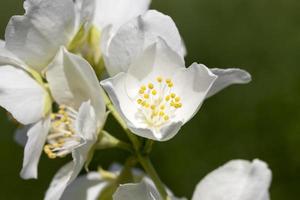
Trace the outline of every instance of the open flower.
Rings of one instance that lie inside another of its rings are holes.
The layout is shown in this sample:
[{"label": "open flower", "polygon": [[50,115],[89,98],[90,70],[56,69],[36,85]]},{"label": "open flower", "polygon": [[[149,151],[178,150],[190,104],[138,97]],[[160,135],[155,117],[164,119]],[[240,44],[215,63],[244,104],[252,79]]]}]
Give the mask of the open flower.
[{"label": "open flower", "polygon": [[96,76],[90,65],[83,59],[75,55],[69,53],[62,47],[53,61],[47,68],[46,75],[52,95],[59,107],[58,112],[51,114],[51,125],[44,150],[50,158],[63,157],[71,152],[73,159],[59,175],[61,181],[57,182],[55,180],[51,188],[48,192],[48,199],[59,199],[67,185],[75,179],[81,170],[87,160],[91,149],[97,140],[98,134],[102,128],[106,118],[105,105],[102,99],[102,90],[99,84]]},{"label": "open flower", "polygon": [[[226,81],[218,82],[218,77],[209,69],[203,65],[195,63],[188,68],[185,68],[183,59],[166,44],[163,40],[159,40],[156,44],[150,46],[144,52],[136,61],[132,63],[129,69],[126,73],[120,73],[114,77],[100,82],[111,98],[112,101],[132,132],[140,136],[154,140],[163,141],[170,139],[175,136],[179,129],[197,113],[206,97],[213,91],[214,93],[227,85],[232,76],[228,75]],[[245,82],[249,82],[250,76],[247,72],[239,70],[246,78]]]},{"label": "open flower", "polygon": [[186,53],[185,47],[179,32],[172,18],[159,12],[155,10],[149,10],[144,14],[134,18],[120,27],[119,29],[109,36],[104,36],[108,30],[105,31],[103,37],[109,37],[112,39],[107,39],[103,41],[102,48],[106,68],[110,76],[114,76],[120,72],[126,72],[131,63],[147,48],[154,43],[160,38],[164,39],[165,41],[172,50],[176,52],[183,57]]},{"label": "open flower", "polygon": [[[252,162],[241,160],[234,160],[229,162],[207,175],[197,186],[193,195],[192,200],[265,200],[269,200],[269,189],[271,182],[271,172],[265,163],[259,160],[255,160]],[[115,193],[113,199],[116,200],[131,200],[135,199],[152,200],[162,200],[158,192],[152,183],[147,180],[143,180],[140,184],[129,184],[121,185]]]},{"label": "open flower", "polygon": [[[25,64],[18,66],[17,64],[0,66],[0,105],[8,110],[20,123],[31,126],[27,133],[28,138],[25,148],[23,164],[23,168],[21,172],[21,176],[26,179],[33,178],[37,178],[37,167],[43,148],[50,158],[63,157],[72,152],[74,158],[76,167],[81,168],[86,159],[88,151],[96,141],[98,133],[102,127],[106,118],[105,109],[105,105],[102,100],[101,89],[96,76],[90,65],[83,59],[75,55],[69,53],[62,47],[56,57],[46,70],[47,82],[48,86],[37,75],[37,80],[29,73],[25,70],[30,70]],[[52,100],[48,91],[50,90],[53,98],[58,105],[58,111],[53,112],[51,108]],[[13,61],[15,57],[10,57],[9,61]],[[18,60],[13,63],[21,62]]]}]

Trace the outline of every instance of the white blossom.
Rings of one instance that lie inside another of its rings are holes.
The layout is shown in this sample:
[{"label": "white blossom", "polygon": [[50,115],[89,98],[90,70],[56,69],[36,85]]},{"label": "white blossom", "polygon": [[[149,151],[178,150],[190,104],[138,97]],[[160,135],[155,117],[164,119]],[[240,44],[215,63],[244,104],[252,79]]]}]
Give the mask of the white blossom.
[{"label": "white blossom", "polygon": [[[225,73],[219,73],[220,77],[212,72],[216,70],[211,70],[203,65],[195,63],[188,68],[185,67],[183,58],[171,49],[163,40],[160,40],[148,48],[132,63],[127,72],[120,73],[113,77],[103,81],[101,83],[109,95],[112,101],[132,132],[142,137],[160,141],[168,140],[175,136],[183,124],[190,120],[197,112],[206,98],[223,88],[233,83],[245,83],[250,80],[250,76],[247,72],[237,69],[232,69],[221,71]],[[233,70],[238,71],[243,78],[242,80],[237,74]]]}]

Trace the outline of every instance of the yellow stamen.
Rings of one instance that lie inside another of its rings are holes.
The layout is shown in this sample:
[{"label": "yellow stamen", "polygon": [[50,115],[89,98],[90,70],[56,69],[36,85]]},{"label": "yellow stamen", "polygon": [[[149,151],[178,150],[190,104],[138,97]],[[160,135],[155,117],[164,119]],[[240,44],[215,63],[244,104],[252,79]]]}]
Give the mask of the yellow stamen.
[{"label": "yellow stamen", "polygon": [[163,79],[161,78],[163,77],[157,77],[156,81],[157,80],[160,84],[161,83]]},{"label": "yellow stamen", "polygon": [[149,89],[153,89],[154,87],[155,86],[151,83],[149,83],[148,86]]},{"label": "yellow stamen", "polygon": [[156,95],[157,93],[157,92],[154,88],[151,93],[153,94],[151,95]]}]

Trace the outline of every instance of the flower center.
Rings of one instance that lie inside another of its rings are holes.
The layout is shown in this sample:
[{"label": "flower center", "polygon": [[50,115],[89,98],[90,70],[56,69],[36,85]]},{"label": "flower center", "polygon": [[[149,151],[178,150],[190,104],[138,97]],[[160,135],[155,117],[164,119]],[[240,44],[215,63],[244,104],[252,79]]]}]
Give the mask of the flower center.
[{"label": "flower center", "polygon": [[73,108],[62,105],[57,113],[51,113],[51,124],[50,131],[47,137],[47,143],[44,147],[44,151],[48,156],[48,157],[53,159],[59,157],[63,157],[70,153],[81,144],[82,139],[76,131],[74,126],[78,113]]},{"label": "flower center", "polygon": [[157,77],[155,82],[151,83],[151,82],[146,85],[142,85],[138,92],[139,96],[136,101],[139,107],[139,111],[137,116],[145,123],[150,126],[155,127],[159,127],[166,123],[175,116],[175,111],[182,107],[181,98],[173,92],[171,91],[174,86],[172,79],[165,79],[161,76]]}]

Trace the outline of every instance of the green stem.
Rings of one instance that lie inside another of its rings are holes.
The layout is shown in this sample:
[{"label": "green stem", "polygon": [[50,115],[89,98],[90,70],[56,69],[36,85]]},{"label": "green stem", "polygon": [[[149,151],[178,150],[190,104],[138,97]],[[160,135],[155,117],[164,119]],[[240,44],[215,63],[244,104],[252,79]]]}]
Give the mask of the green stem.
[{"label": "green stem", "polygon": [[169,200],[169,198],[165,188],[162,182],[157,173],[150,160],[149,157],[145,157],[139,154],[137,156],[140,163],[142,165],[146,172],[151,178],[155,185],[161,196],[164,200]]},{"label": "green stem", "polygon": [[150,152],[152,151],[152,149],[154,142],[154,141],[149,139],[147,140],[146,141],[144,149],[144,153],[147,155],[151,153]]},{"label": "green stem", "polygon": [[108,131],[102,130],[101,138],[100,138],[98,143],[97,144],[96,148],[99,149],[117,148],[119,148],[128,151],[132,153],[134,153],[134,152],[131,145],[118,139],[107,132]]}]

